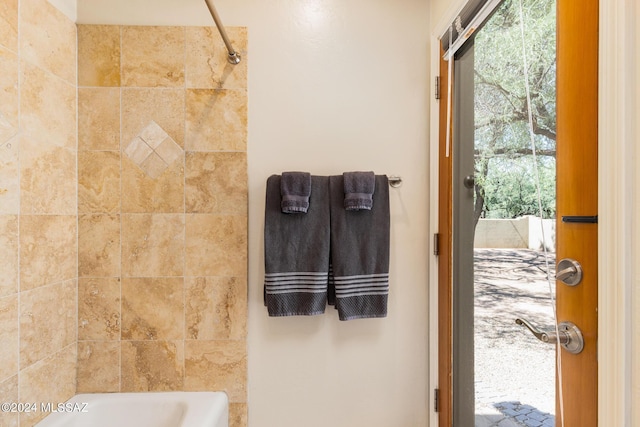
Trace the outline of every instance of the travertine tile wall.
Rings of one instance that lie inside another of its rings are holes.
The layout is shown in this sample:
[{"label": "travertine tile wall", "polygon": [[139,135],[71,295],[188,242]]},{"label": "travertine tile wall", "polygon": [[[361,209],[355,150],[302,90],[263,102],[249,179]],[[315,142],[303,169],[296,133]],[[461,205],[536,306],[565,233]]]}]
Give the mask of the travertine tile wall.
[{"label": "travertine tile wall", "polygon": [[237,67],[227,63],[225,48],[215,28],[187,27],[78,26],[78,196],[79,226],[78,392],[96,392],[180,390],[226,390],[231,401],[232,426],[246,426],[247,242],[247,37],[245,28],[227,28],[235,48],[243,54],[243,61]]},{"label": "travertine tile wall", "polygon": [[[74,394],[76,389],[77,329],[77,129],[76,28],[75,24],[45,0],[1,0],[0,5],[0,402],[63,402]],[[0,426],[30,427],[46,414],[39,412],[23,414],[0,412]]]}]

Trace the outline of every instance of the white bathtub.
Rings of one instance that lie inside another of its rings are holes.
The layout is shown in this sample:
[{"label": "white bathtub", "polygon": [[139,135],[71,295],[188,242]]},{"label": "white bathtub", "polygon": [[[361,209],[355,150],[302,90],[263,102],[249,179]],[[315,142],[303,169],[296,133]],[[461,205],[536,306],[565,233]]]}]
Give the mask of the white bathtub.
[{"label": "white bathtub", "polygon": [[[81,394],[75,396],[64,404],[52,404],[50,408],[45,405],[38,410],[52,410],[48,416],[36,425],[36,427],[228,427],[228,398],[224,392],[159,392],[155,393],[115,393]],[[58,413],[53,411],[59,409]]]}]

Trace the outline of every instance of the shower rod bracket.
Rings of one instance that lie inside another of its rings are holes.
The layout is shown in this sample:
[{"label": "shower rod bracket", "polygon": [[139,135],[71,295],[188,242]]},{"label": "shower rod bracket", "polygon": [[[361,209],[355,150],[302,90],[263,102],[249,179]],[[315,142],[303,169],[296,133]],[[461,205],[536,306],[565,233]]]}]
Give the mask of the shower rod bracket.
[{"label": "shower rod bracket", "polygon": [[234,51],[235,52],[229,53],[227,59],[230,64],[236,65],[240,63],[241,62],[241,58],[240,54]]}]

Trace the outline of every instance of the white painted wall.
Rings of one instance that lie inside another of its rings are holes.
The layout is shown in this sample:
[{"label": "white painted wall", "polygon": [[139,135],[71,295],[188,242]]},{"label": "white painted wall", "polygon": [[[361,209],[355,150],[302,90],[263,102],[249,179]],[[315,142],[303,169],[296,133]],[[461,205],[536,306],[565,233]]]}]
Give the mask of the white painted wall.
[{"label": "white painted wall", "polygon": [[[429,56],[429,9],[427,0],[280,0],[276,2],[219,0],[215,4],[225,26],[247,26],[249,31],[249,197],[249,427],[354,427],[419,427],[428,425],[428,318],[427,314],[428,202]],[[267,176],[289,170],[305,170],[322,176],[352,170],[373,170],[379,173],[402,175],[403,187],[391,190],[391,289],[388,318],[339,322],[332,307],[319,317],[268,318],[262,302],[264,190]],[[79,0],[78,15],[80,23],[168,25],[212,25],[203,1],[187,0]]]}]

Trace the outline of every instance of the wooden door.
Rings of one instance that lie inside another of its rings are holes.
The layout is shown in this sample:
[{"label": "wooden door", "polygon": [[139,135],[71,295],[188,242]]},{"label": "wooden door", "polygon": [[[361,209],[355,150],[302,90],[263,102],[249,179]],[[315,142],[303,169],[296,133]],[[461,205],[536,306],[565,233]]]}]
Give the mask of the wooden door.
[{"label": "wooden door", "polygon": [[[452,200],[453,166],[447,139],[447,128],[451,129],[451,124],[448,120],[448,98],[444,96],[440,99],[439,112],[439,142],[438,157],[439,179],[438,214],[438,346],[438,384],[437,407],[439,414],[439,427],[451,427],[453,416],[453,400],[452,377],[453,366],[452,351],[453,344],[452,305],[452,234],[453,230],[452,221]],[[441,59],[439,68],[441,93],[446,93],[445,88],[449,87],[447,62]],[[441,47],[440,58],[444,57],[444,52]]]},{"label": "wooden door", "polygon": [[[579,261],[584,271],[584,277],[579,285],[572,287],[557,282],[557,313],[559,322],[570,321],[579,327],[586,341],[581,354],[573,355],[560,348],[559,367],[563,381],[557,381],[557,394],[556,426],[596,427],[597,423],[597,231],[597,222],[563,222],[562,217],[597,217],[597,186],[598,34],[598,0],[585,0],[581,2],[557,0],[557,206],[557,226],[556,233],[557,259],[570,258]],[[447,119],[447,97],[443,96],[440,102],[439,177],[439,256],[438,260],[439,360],[439,427],[451,427],[453,422],[452,309],[452,237],[453,233],[452,170],[454,151],[449,154],[445,134],[453,126]],[[442,60],[440,66],[441,88],[447,88],[447,62]]]},{"label": "wooden door", "polygon": [[575,356],[561,349],[560,360],[562,383],[557,382],[557,397],[563,396],[564,410],[557,404],[556,426],[561,426],[560,417],[564,412],[564,426],[592,427],[597,425],[597,315],[598,289],[597,223],[587,222],[568,222],[572,216],[581,221],[588,221],[598,214],[598,164],[597,160],[598,140],[598,0],[586,0],[579,2],[558,0],[557,27],[557,165],[557,260],[568,258],[575,259],[581,264],[584,274],[582,281],[575,287],[557,281],[557,313],[559,322],[569,321],[577,325],[583,333],[585,343],[583,351]]}]

